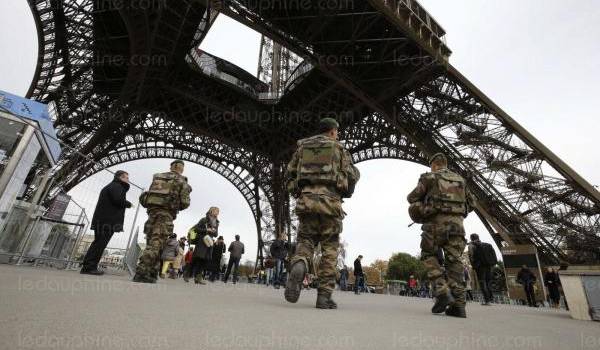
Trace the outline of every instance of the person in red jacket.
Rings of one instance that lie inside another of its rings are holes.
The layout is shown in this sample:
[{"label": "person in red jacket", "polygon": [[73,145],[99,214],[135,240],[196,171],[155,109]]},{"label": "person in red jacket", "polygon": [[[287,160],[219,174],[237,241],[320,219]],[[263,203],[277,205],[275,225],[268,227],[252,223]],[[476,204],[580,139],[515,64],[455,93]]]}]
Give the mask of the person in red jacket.
[{"label": "person in red jacket", "polygon": [[192,264],[192,260],[194,249],[195,248],[190,246],[190,247],[186,254],[185,253],[184,262],[184,270],[183,274],[184,278],[189,278],[189,277],[191,273]]},{"label": "person in red jacket", "polygon": [[416,296],[417,294],[417,281],[414,277],[413,275],[410,275],[408,283],[409,291],[409,295],[412,296]]}]

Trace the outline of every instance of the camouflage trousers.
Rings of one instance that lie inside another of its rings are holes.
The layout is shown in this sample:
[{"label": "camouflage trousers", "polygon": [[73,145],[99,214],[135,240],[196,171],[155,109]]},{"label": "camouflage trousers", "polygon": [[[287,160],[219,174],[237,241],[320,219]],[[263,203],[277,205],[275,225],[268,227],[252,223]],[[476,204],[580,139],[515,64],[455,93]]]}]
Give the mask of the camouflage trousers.
[{"label": "camouflage trousers", "polygon": [[148,219],[144,226],[144,232],[146,236],[146,240],[147,244],[139,259],[136,271],[136,274],[148,278],[157,278],[159,272],[158,267],[160,260],[160,254],[168,237],[173,233],[173,216],[169,211],[161,209],[152,209],[148,211]]},{"label": "camouflage trousers", "polygon": [[[304,261],[310,272],[317,274],[319,283],[318,292],[327,294],[331,294],[335,287],[335,282],[339,240],[339,236],[342,231],[342,219],[336,217],[317,214],[301,214],[299,217],[299,225],[297,241],[296,253],[291,260],[292,265],[298,261]],[[317,268],[314,264],[314,259],[315,247],[320,244],[321,248],[321,257]]]},{"label": "camouflage trousers", "polygon": [[[456,305],[461,306],[465,306],[464,273],[463,264],[461,260],[466,244],[465,239],[463,235],[446,235],[435,232],[427,231],[423,231],[421,243],[421,258],[427,270],[428,277],[432,285],[434,296],[447,293],[450,290],[456,301]],[[443,251],[443,267],[441,263],[442,258],[441,254]]]}]

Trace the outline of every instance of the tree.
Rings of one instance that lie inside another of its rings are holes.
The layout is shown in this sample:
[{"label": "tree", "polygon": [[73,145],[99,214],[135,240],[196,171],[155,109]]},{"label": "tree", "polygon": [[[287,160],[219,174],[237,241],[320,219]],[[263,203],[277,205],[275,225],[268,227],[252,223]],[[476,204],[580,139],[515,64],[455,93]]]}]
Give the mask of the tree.
[{"label": "tree", "polygon": [[383,279],[387,272],[388,266],[388,261],[383,260],[379,259],[376,259],[372,264],[371,262],[370,268],[376,270],[377,272],[377,281],[381,282],[382,283],[383,282],[382,278]]},{"label": "tree", "polygon": [[370,266],[380,271],[381,271],[382,274],[385,274],[387,272],[388,266],[388,261],[379,259],[376,259]]},{"label": "tree", "polygon": [[389,261],[386,276],[386,278],[390,280],[407,280],[412,273],[417,279],[427,279],[426,269],[421,260],[407,253],[394,253]]},{"label": "tree", "polygon": [[363,268],[363,272],[369,285],[381,285],[383,281],[382,280],[382,276],[379,270],[371,266],[367,266]]}]

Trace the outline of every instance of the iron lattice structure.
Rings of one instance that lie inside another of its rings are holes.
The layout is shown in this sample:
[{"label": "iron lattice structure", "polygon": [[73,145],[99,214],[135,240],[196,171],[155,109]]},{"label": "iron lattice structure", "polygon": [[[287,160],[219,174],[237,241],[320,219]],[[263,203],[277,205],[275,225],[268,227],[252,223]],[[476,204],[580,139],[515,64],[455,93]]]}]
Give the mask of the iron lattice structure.
[{"label": "iron lattice structure", "polygon": [[[56,186],[66,191],[101,169],[99,164],[106,167],[137,159],[162,157],[183,159],[206,167],[227,178],[243,194],[256,220],[259,246],[256,261],[261,261],[276,232],[286,232],[292,236],[295,230],[290,200],[284,188],[285,166],[294,149],[296,140],[314,133],[318,120],[324,115],[336,115],[341,125],[340,136],[356,162],[387,157],[425,164],[427,156],[440,151],[448,154],[452,168],[466,177],[477,200],[476,211],[498,244],[535,244],[544,263],[597,263],[600,255],[600,193],[483,94],[447,61],[452,51],[445,44],[443,28],[414,0],[341,0],[337,2],[253,1],[164,0],[144,2],[124,0],[28,0],[36,22],[39,39],[38,65],[28,96],[51,105],[59,138],[89,158],[83,159],[68,150],[61,160]],[[225,60],[198,49],[218,12],[231,17],[263,35],[257,78]]]}]

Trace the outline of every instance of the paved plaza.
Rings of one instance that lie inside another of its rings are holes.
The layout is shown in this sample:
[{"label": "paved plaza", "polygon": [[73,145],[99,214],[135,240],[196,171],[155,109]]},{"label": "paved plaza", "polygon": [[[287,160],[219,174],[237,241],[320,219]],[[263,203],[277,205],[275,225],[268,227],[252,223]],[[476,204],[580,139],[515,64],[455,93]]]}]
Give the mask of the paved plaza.
[{"label": "paved plaza", "polygon": [[131,283],[125,275],[85,276],[72,271],[0,265],[0,349],[316,349],[600,349],[600,323],[572,320],[566,311],[500,305],[489,307],[469,303],[467,320],[429,314],[431,300],[387,295],[355,295],[351,293],[336,293],[335,298],[339,305],[339,310],[319,310],[314,308],[316,293],[312,291],[303,292],[298,304],[289,304],[283,300],[283,291],[262,286],[243,283],[237,285],[218,283],[201,286],[185,283],[181,280],[162,280],[154,285]]}]

